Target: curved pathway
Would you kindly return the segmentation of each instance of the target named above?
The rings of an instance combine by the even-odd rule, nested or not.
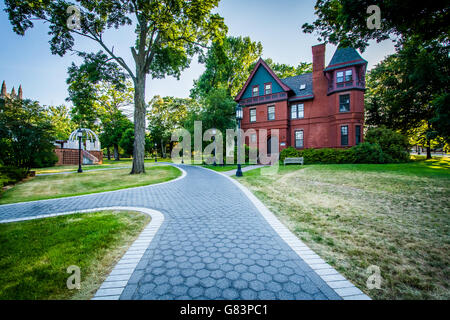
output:
[[[155,185],[75,197],[5,205],[0,205],[0,221],[81,210],[109,207],[141,207],[160,211],[164,216],[164,221],[143,255],[121,294],[120,299],[268,299],[340,299],[346,295],[339,291],[347,289],[349,298],[365,298],[361,291],[348,285],[332,289],[333,283],[350,284],[336,272],[321,272],[300,256],[270,224],[246,193],[229,178],[217,173],[194,166],[178,166],[186,170],[187,176],[176,181]]]

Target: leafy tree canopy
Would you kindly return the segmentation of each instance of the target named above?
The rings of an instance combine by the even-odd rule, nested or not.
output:
[[[44,107],[40,106],[37,101],[3,98],[0,101],[0,158],[4,165],[29,169],[35,167],[52,166],[58,160],[53,150],[54,131],[54,127]]]
[[[149,123],[148,128],[151,140],[162,148],[163,156],[166,153],[165,148],[168,143],[172,146],[170,142],[172,133],[175,129],[180,128],[191,110],[197,107],[197,103],[196,100],[171,97],[165,97],[155,96],[149,103],[148,121]]]
[[[221,42],[215,42],[208,51],[205,57],[200,60],[206,67],[205,72],[201,75],[199,79],[194,82],[194,87],[191,91],[191,97],[198,98],[206,96],[212,89],[223,88],[227,89],[230,95],[236,96],[248,78],[250,66],[261,56],[263,48],[260,42],[254,42],[248,37],[234,37],[228,36]]]
[[[320,41],[327,41],[337,45],[351,46],[364,51],[368,44],[368,40],[375,40],[379,42],[395,36],[398,43],[411,36],[415,36],[421,42],[436,40],[443,43],[449,41],[450,27],[450,13],[448,1],[411,2],[402,0],[316,0],[315,13],[317,18],[312,24],[306,23],[302,26],[303,32],[310,33],[317,32]],[[367,20],[371,14],[366,11],[370,5],[378,5],[381,12],[380,29],[368,29]]]
[[[64,140],[68,139],[69,135],[74,131],[77,126],[77,124],[71,120],[70,110],[67,106],[63,105],[57,106],[50,106],[46,108],[46,113],[54,127],[55,131],[55,139]]]
[[[47,22],[49,26],[50,48],[53,54],[63,55],[68,51],[73,50],[76,35],[90,39],[94,42],[127,73],[133,82],[135,90],[135,142],[132,173],[137,174],[145,172],[144,160],[145,154],[145,126],[146,106],[145,101],[146,77],[149,73],[154,78],[163,78],[167,75],[179,77],[182,71],[188,67],[192,57],[197,54],[201,54],[213,39],[221,39],[226,33],[226,27],[221,16],[211,11],[218,6],[219,0],[156,0],[152,1],[136,0],[119,0],[97,1],[80,0],[73,2],[62,0],[41,0],[27,1],[5,0],[6,11],[16,33],[21,35],[34,26],[35,19]],[[134,42],[131,49],[134,65],[128,64],[123,57],[117,55],[112,46],[108,46],[104,40],[105,31],[135,24]],[[76,3],[81,19],[73,19],[75,12],[68,7]],[[91,102],[80,99],[77,107],[89,108]],[[69,22],[79,21],[79,28],[74,28]]]

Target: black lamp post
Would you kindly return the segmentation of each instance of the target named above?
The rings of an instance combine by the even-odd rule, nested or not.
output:
[[[157,143],[156,142],[154,143],[155,149],[155,163],[157,163]]]
[[[242,177],[243,175],[241,168],[241,121],[243,118],[243,111],[242,107],[238,104],[236,107],[236,118],[238,126],[238,134],[237,141],[238,145],[237,162],[237,167],[236,176],[238,177]]]
[[[79,164],[78,173],[83,173],[81,165],[82,161],[81,148],[83,132],[81,128],[77,130],[77,136],[79,140]]]
[[[216,159],[216,136],[215,136],[217,131],[216,131],[215,127],[212,131],[212,133],[214,136],[213,135],[214,151],[214,161],[213,165],[216,166],[217,166]]]

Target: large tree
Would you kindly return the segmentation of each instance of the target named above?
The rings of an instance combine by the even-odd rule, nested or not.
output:
[[[191,92],[191,96],[195,98],[199,98],[207,96],[211,90],[221,88],[227,89],[230,95],[236,96],[246,81],[249,75],[249,67],[261,56],[263,48],[260,42],[254,42],[248,37],[236,37],[228,36],[221,42],[215,42],[208,51],[205,58],[200,60],[205,64],[206,69],[199,79],[194,82],[194,86]]]
[[[107,60],[107,55],[100,51],[94,54],[79,54],[83,59],[83,63],[78,66],[73,62],[68,69],[68,76],[67,80],[69,97],[66,100],[73,102],[72,115],[72,120],[81,127],[90,129],[95,131],[99,131],[99,119],[101,111],[98,106],[103,104],[102,101],[109,99],[105,96],[113,93],[111,92],[102,93],[102,90],[108,90],[127,92],[126,81],[126,75],[116,62]]]
[[[110,159],[110,148],[113,148],[114,152],[114,157],[116,161],[120,160],[119,147],[120,141],[125,131],[130,128],[133,128],[133,124],[124,113],[126,107],[132,104],[134,92],[133,86],[129,83],[125,83],[123,89],[117,89],[117,87],[107,82],[102,82],[96,86],[96,100],[94,104],[101,123],[101,130],[100,139],[103,147],[107,148],[108,152],[108,159]]]
[[[398,130],[405,134],[412,132],[416,135],[419,131],[427,141],[428,156],[430,156],[431,141],[441,137],[449,141],[450,135],[450,128],[448,122],[450,115],[448,106],[450,87],[450,67],[449,48],[436,41],[426,44],[419,43],[418,41],[408,40],[397,53],[388,57],[369,72],[367,79],[366,108],[366,121],[368,125],[383,125],[393,129]]]
[[[76,123],[72,121],[71,117],[70,110],[67,106],[63,105],[57,106],[49,106],[46,108],[46,112],[49,118],[55,129],[55,139],[62,140],[67,140],[72,132],[76,129]]]
[[[44,107],[40,106],[37,101],[5,98],[0,98],[0,161],[5,165],[29,169],[35,167],[53,166],[58,160],[54,151],[54,126]]]
[[[302,26],[304,32],[309,33],[317,32],[319,39],[335,44],[348,45],[364,50],[367,46],[370,39],[380,41],[395,37],[399,43],[414,34],[421,43],[435,40],[448,43],[450,32],[450,12],[448,2],[439,0],[416,2],[412,5],[411,1],[399,0],[316,0],[315,11],[317,18],[312,24],[306,23]],[[369,28],[367,21],[374,11],[367,12],[370,5],[377,5],[380,9],[380,29]]]
[[[41,0],[27,1],[5,0],[6,10],[15,32],[22,35],[33,26],[36,19],[49,23],[50,45],[52,53],[62,56],[75,46],[75,35],[87,38],[99,45],[108,55],[112,59],[125,70],[132,80],[135,88],[134,109],[135,132],[132,174],[137,174],[145,172],[144,162],[145,152],[145,126],[146,106],[145,102],[146,80],[148,73],[154,78],[163,78],[167,75],[180,76],[181,71],[188,67],[193,56],[201,51],[214,38],[220,38],[226,30],[223,20],[219,15],[210,13],[218,4],[220,0],[197,0],[193,1],[173,0],[120,0],[98,1],[79,0],[75,3],[62,0]],[[113,46],[109,46],[104,39],[105,31],[135,24],[135,40],[131,49],[133,64],[127,63],[125,59],[117,54]],[[80,13],[79,28],[76,13],[69,5],[76,4]]]
[[[152,142],[160,146],[163,157],[166,157],[166,147],[169,143],[171,149],[172,145],[171,138],[173,131],[182,126],[188,114],[197,104],[195,100],[171,97],[165,97],[155,96],[150,102],[148,116],[149,123],[148,128]]]

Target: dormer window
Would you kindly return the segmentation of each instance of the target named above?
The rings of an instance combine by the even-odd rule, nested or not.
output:
[[[300,90],[302,90],[306,89],[306,84],[301,84],[300,86]]]
[[[338,83],[342,83],[344,80],[344,72],[337,72],[336,81]]]
[[[253,86],[252,92],[252,96],[255,97],[259,96],[259,86],[257,85],[255,86]]]
[[[345,73],[345,81],[347,82],[352,81],[352,70],[346,70]]]
[[[272,94],[272,83],[266,83],[265,86],[265,95],[269,95]]]
[[[336,73],[336,82],[339,83],[348,82],[352,81],[353,77],[353,72],[350,68],[350,70],[340,71]]]

